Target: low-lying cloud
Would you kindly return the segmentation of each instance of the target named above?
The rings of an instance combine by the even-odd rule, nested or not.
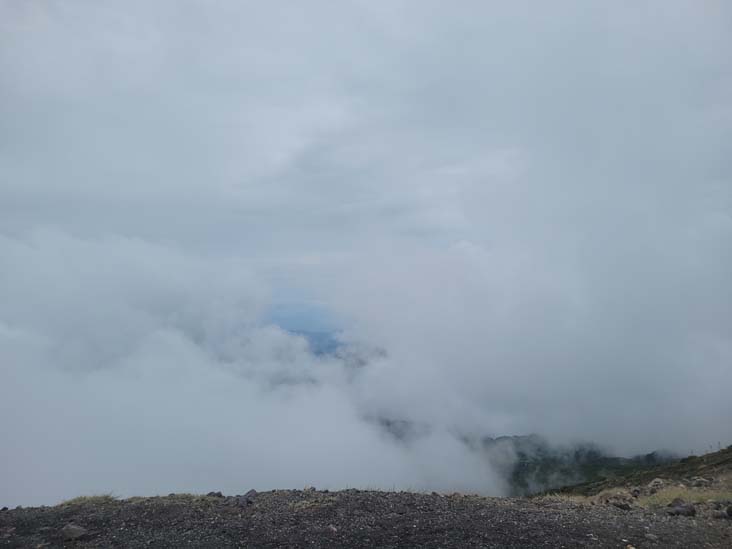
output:
[[[459,9],[431,2],[311,4],[282,11],[239,3],[157,2],[95,3],[7,2],[0,4],[0,484],[7,503],[47,503],[85,493],[112,492],[122,495],[280,487],[368,487],[506,493],[505,478],[465,441],[487,436],[538,433],[557,443],[590,438],[622,454],[666,448],[684,453],[731,441],[732,332],[732,83],[730,11],[724,3],[658,2],[639,7],[589,7],[578,1],[551,6],[465,4]],[[273,322],[272,310],[293,305],[315,317],[326,311],[342,345],[336,353],[313,353],[306,339]]]
[[[468,456],[457,440],[438,429],[411,445],[395,444],[357,405],[358,372],[342,358],[313,356],[305,339],[256,320],[265,297],[244,268],[228,261],[204,260],[134,240],[113,237],[92,242],[44,231],[25,240],[1,239],[0,251],[4,261],[2,292],[5,319],[1,327],[3,375],[0,394],[4,448],[4,497],[17,502],[42,502],[70,494],[109,491],[125,495],[179,491],[204,491],[215,485],[233,492],[249,485],[261,488],[370,486],[388,489],[406,486],[500,491],[501,483],[476,456]],[[454,469],[444,469],[446,459]]]

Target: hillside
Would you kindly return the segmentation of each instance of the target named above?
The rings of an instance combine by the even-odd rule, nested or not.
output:
[[[669,483],[683,484],[693,488],[694,483],[705,484],[702,479],[709,480],[711,484],[718,483],[726,484],[727,479],[732,478],[732,446],[718,451],[699,456],[691,456],[668,463],[664,463],[648,467],[643,465],[616,470],[612,474],[600,479],[561,488],[555,491],[567,494],[575,494],[588,496],[600,493],[604,490],[622,487],[635,487],[645,485],[658,478],[662,479]]]
[[[593,482],[599,482],[605,479],[651,469],[660,465],[667,465],[676,462],[679,458],[667,452],[657,452],[625,458],[611,455],[596,444],[586,442],[567,445],[555,445],[537,435],[507,436],[493,438],[486,437],[480,440],[480,447],[485,453],[491,465],[509,480],[510,495],[525,496],[543,492],[565,486]]]
[[[282,490],[226,497],[217,492],[202,496],[182,495],[118,500],[108,497],[82,498],[54,507],[27,508],[0,511],[0,547],[33,547],[38,548],[81,547],[232,548],[327,548],[334,547],[367,548],[379,547],[468,548],[569,548],[592,547],[598,548],[695,547],[728,548],[732,542],[732,520],[699,520],[683,516],[673,516],[641,508],[621,509],[614,505],[586,505],[567,498],[489,498],[456,494],[449,495],[349,490],[332,492],[309,489],[304,491]]]

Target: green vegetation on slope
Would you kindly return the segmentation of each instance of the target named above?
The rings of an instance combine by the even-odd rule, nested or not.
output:
[[[565,486],[556,491],[567,494],[594,495],[611,488],[644,485],[657,478],[675,481],[679,481],[696,477],[716,477],[721,475],[732,474],[732,445],[725,449],[700,456],[692,456],[669,463],[648,467],[638,466],[616,471],[611,475],[604,476],[599,479],[590,480],[580,484]]]

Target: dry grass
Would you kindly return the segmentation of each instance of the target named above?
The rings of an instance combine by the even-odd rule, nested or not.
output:
[[[337,502],[337,498],[332,496],[316,499],[311,499],[295,502],[288,505],[294,511],[305,511],[311,509],[334,504]]]
[[[648,508],[665,507],[675,499],[680,498],[687,502],[698,503],[706,502],[710,500],[721,501],[732,499],[732,490],[724,489],[698,488],[691,488],[680,486],[671,486],[663,489],[654,494],[646,496],[639,497],[637,501],[640,506]]]
[[[725,501],[732,500],[732,486],[728,483],[732,478],[726,478],[725,482],[719,483],[713,488],[692,488],[678,485],[668,486],[651,495],[640,496],[636,499],[632,499],[629,492],[622,489],[606,489],[593,496],[585,496],[576,494],[554,493],[537,496],[531,499],[544,503],[569,503],[577,505],[586,505],[601,504],[611,499],[615,496],[621,499],[627,498],[636,506],[648,509],[662,508],[668,506],[675,498],[680,498],[687,502],[700,504],[710,501]]]
[[[556,493],[552,493],[548,494],[533,497],[532,500],[544,503],[570,503],[578,505],[589,505],[591,498],[586,496],[576,494]]]
[[[105,494],[86,496],[80,496],[61,502],[58,506],[77,505],[81,505],[85,504],[96,505],[109,503],[117,501],[117,497],[110,493],[109,494]]]
[[[121,500],[111,493],[86,496],[79,496],[62,502],[58,504],[59,506],[74,505],[82,505],[86,504],[91,505],[112,503]],[[171,496],[184,502],[198,503],[216,501],[217,497],[200,494],[182,493],[178,493]],[[134,496],[125,499],[126,502],[135,503],[151,502],[157,497],[169,497],[167,496],[158,496],[148,497]]]

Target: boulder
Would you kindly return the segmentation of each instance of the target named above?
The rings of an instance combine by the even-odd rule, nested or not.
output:
[[[80,526],[73,523],[69,523],[60,529],[60,533],[62,537],[65,541],[69,541],[78,539],[86,535],[88,532],[86,529]]]
[[[253,499],[244,495],[238,495],[234,496],[225,498],[224,503],[225,505],[241,507],[245,507],[253,503]]]
[[[667,514],[671,516],[683,516],[692,517],[696,515],[696,509],[694,505],[686,503],[682,503],[671,507],[667,510]]]
[[[615,493],[607,495],[601,497],[601,502],[607,505],[611,505],[621,510],[628,511],[633,507],[634,498],[629,492],[615,492]]]
[[[620,509],[623,510],[627,511],[631,510],[632,506],[626,501],[622,500],[610,500],[609,503],[615,507]]]
[[[650,493],[653,494],[655,493],[664,487],[665,483],[664,479],[659,478],[655,478],[649,483],[648,483],[647,487]]]
[[[707,487],[711,486],[712,482],[711,480],[701,477],[694,477],[693,479],[692,477],[691,485],[694,487]]]

